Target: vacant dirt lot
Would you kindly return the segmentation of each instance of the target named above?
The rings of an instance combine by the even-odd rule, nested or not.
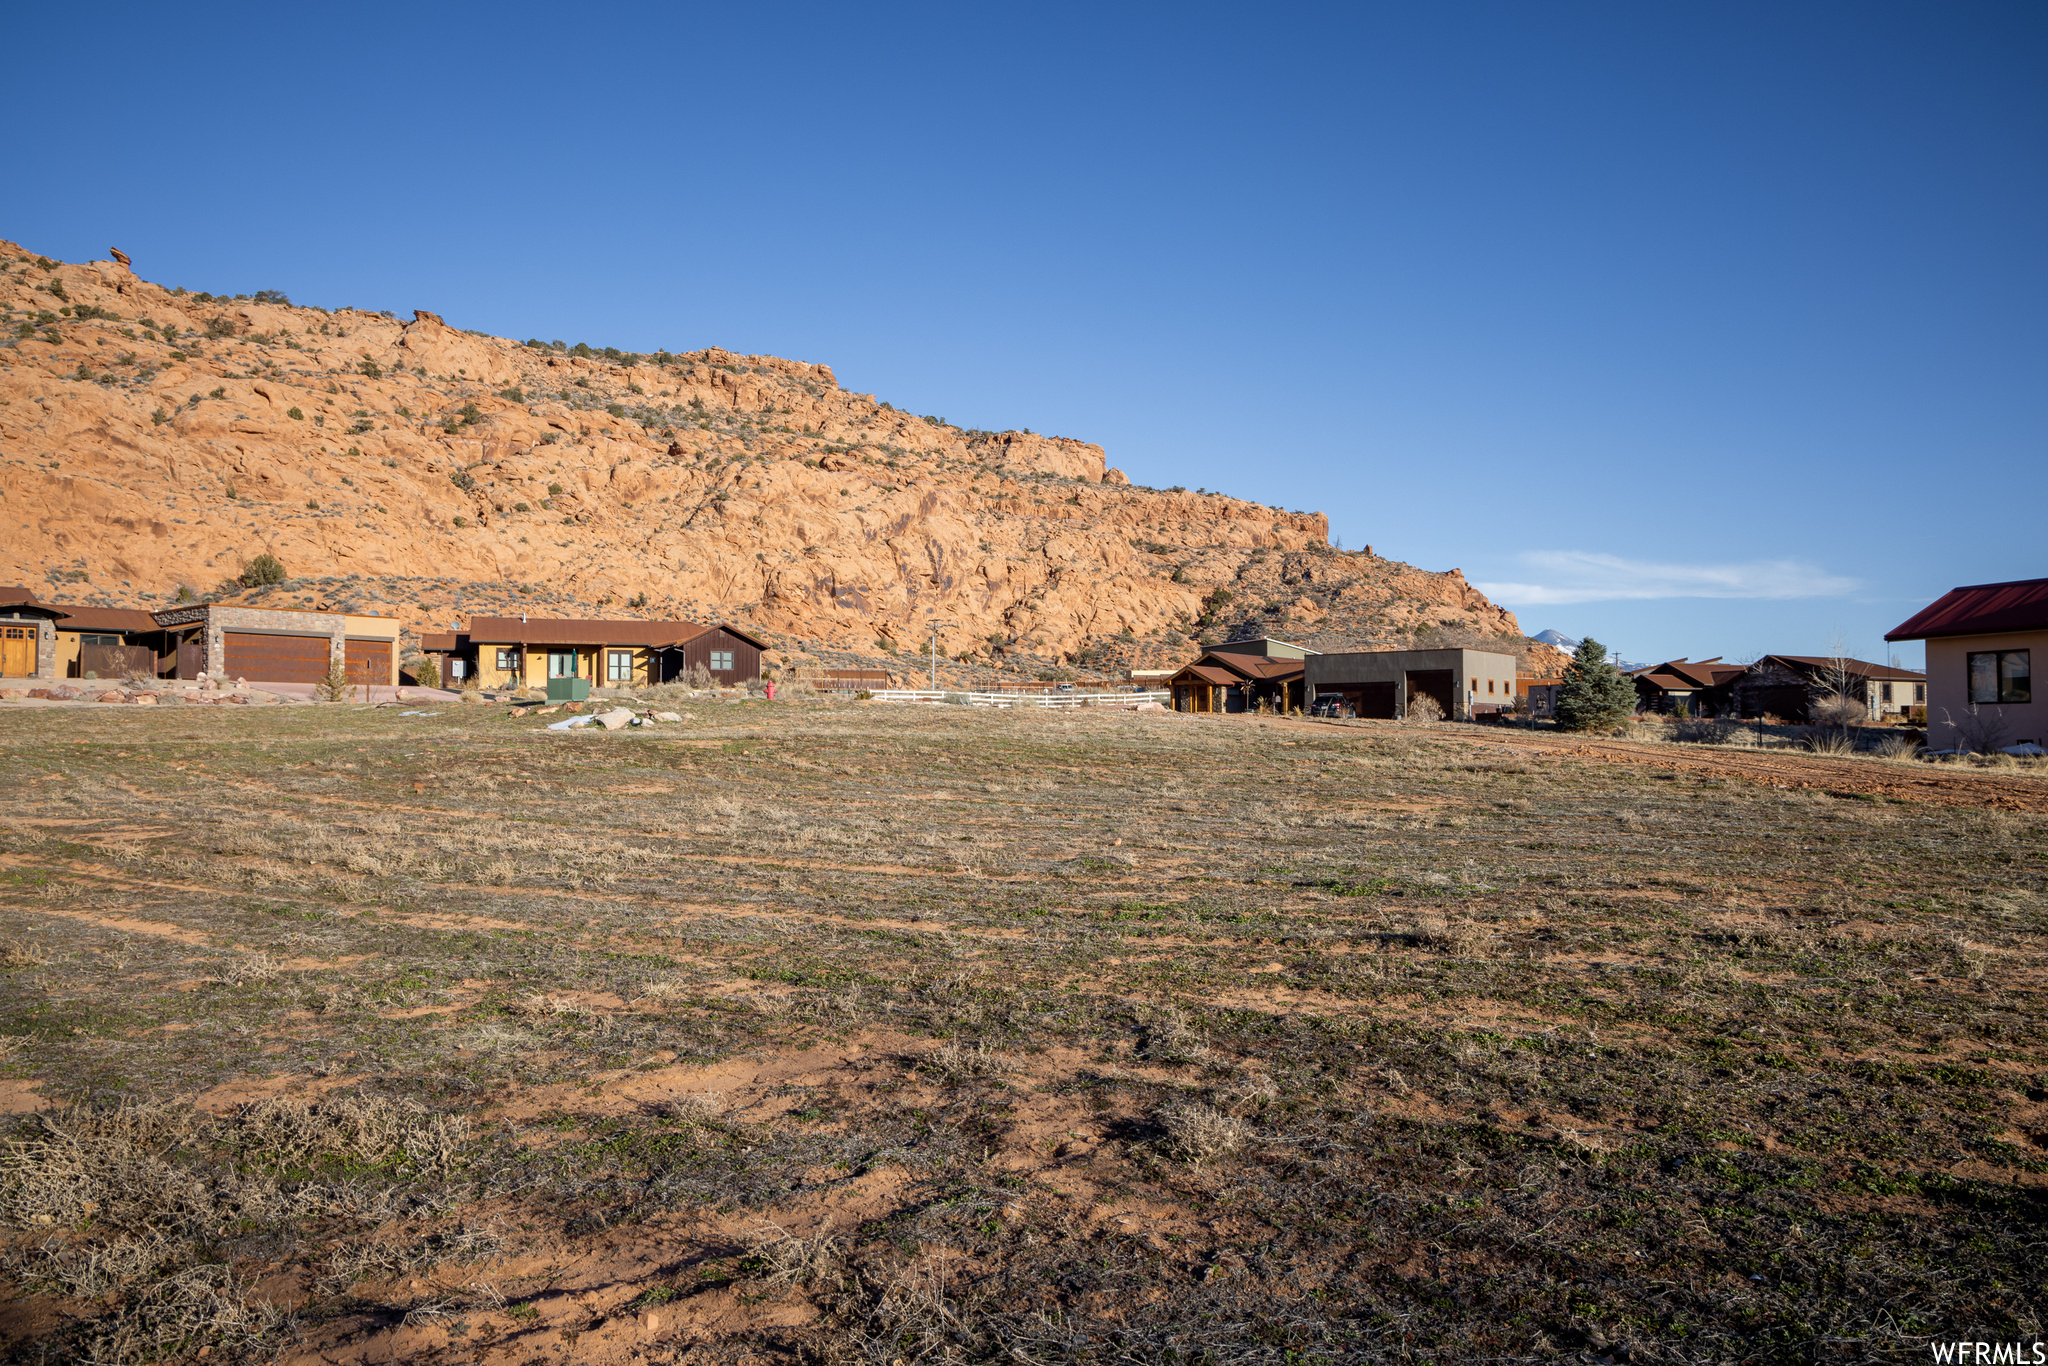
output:
[[[17,1130],[0,1168],[8,1299],[0,1327],[11,1360],[1101,1362],[1924,1360],[1928,1338],[2035,1339],[2048,1294],[2047,852],[2036,777],[1526,739],[1487,730],[808,704],[699,706],[659,731],[549,733],[497,710],[0,711],[0,1104]]]

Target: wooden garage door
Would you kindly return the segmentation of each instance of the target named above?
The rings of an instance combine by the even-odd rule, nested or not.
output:
[[[345,642],[347,678],[351,685],[389,686],[391,682],[391,642],[378,640],[350,640]]]
[[[268,682],[318,683],[326,677],[329,666],[330,639],[325,636],[276,635],[228,632],[224,636],[224,662],[228,677]]]

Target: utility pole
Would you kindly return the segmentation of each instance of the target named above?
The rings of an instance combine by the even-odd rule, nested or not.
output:
[[[958,625],[954,621],[935,621],[928,622],[931,632],[930,689],[936,692],[936,645],[941,628],[948,628]]]

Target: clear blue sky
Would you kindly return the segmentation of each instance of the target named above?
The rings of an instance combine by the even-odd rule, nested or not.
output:
[[[2048,7],[1864,4],[1499,4],[1294,6],[13,6],[0,235],[72,260],[123,247],[147,277],[221,293],[279,287],[303,303],[438,311],[462,327],[641,349],[712,344],[832,363],[845,385],[965,424],[1095,439],[1139,483],[1201,486],[1330,515],[1341,541],[1489,584],[1529,628],[1597,634],[1633,659],[1821,650],[1835,631],[1872,656],[1883,631],[1953,584],[2048,575]]]

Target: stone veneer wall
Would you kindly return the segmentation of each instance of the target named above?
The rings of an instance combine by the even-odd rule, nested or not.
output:
[[[168,609],[152,614],[160,626],[170,629],[202,623],[203,669],[211,678],[224,672],[224,634],[228,631],[251,631],[300,635],[328,635],[330,667],[346,667],[346,620],[343,614],[296,611],[282,611],[230,605],[201,604],[190,607]]]

